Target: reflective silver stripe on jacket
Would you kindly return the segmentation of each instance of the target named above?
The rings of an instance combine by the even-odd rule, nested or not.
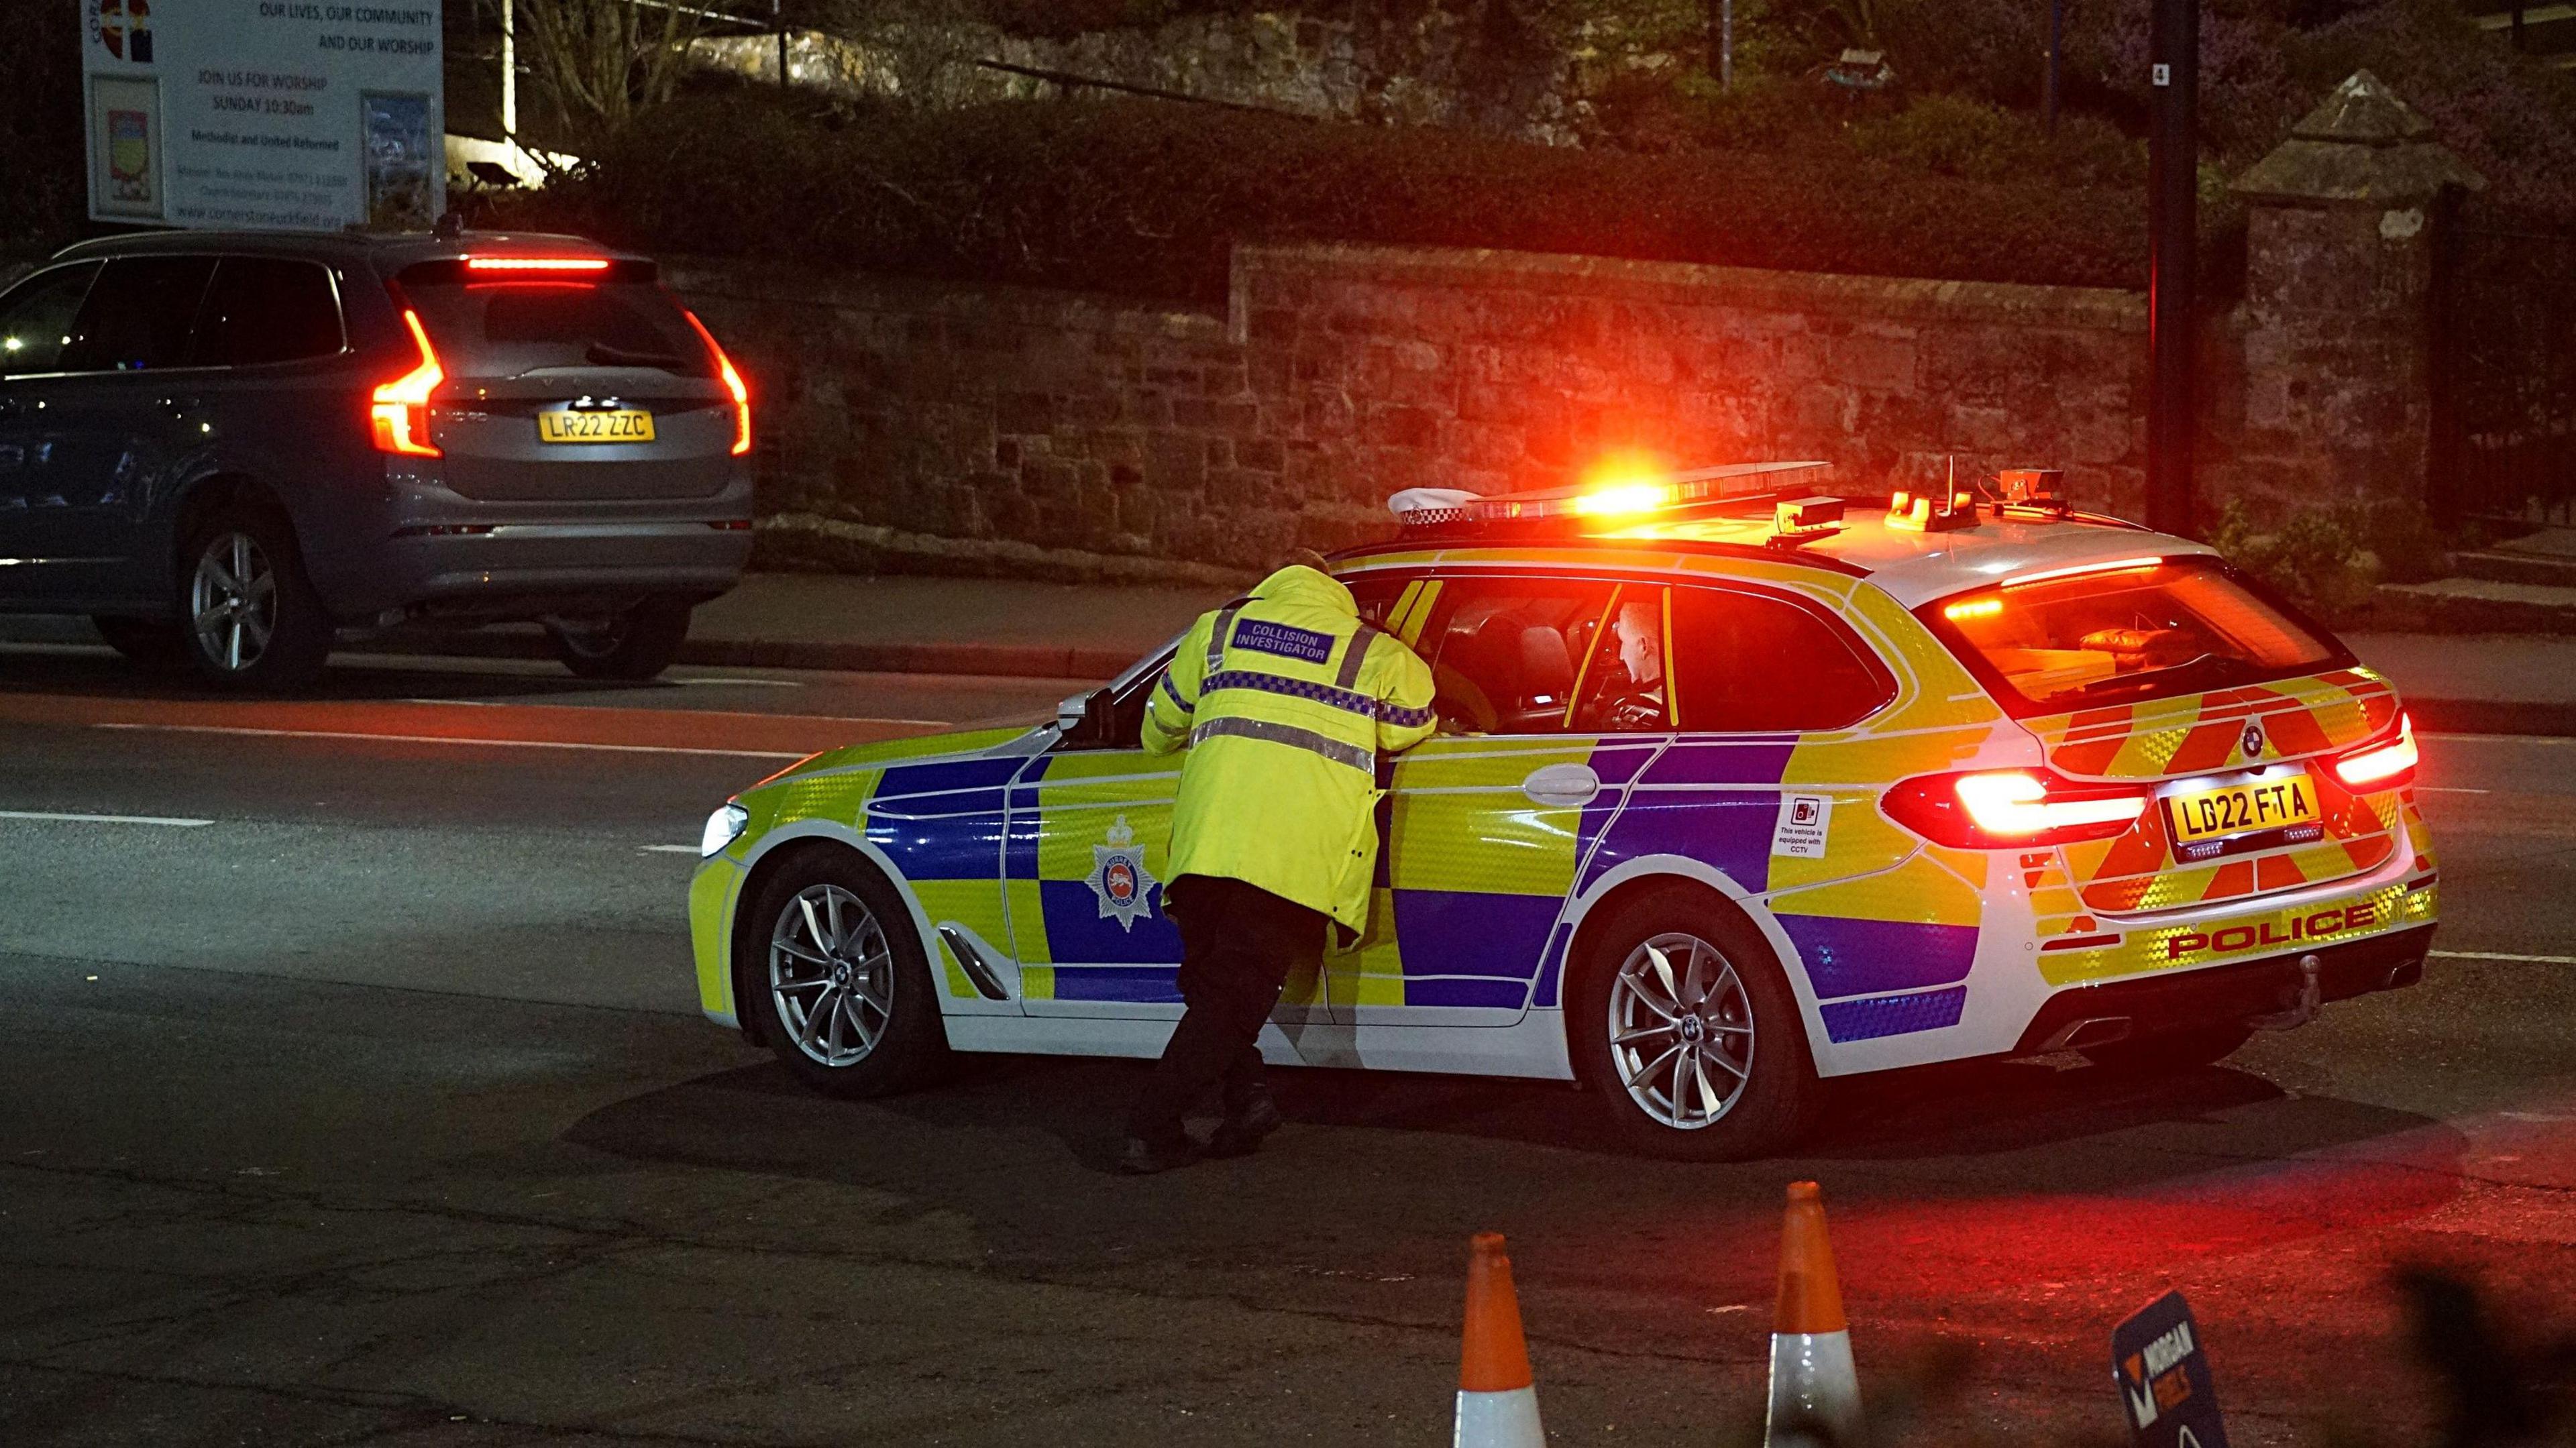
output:
[[[1218,613],[1210,633],[1206,652],[1205,671],[1213,674],[1220,668],[1230,631],[1242,604],[1238,603],[1228,605]]]
[[[1257,739],[1311,752],[1329,760],[1374,775],[1376,761],[1375,750],[1338,741],[1316,731],[1290,725],[1239,717],[1224,717],[1201,722],[1190,733],[1193,748],[1212,736],[1230,736]]]
[[[1345,650],[1335,681],[1336,686],[1346,690],[1354,687],[1366,655],[1381,631],[1363,621],[1358,627]]]

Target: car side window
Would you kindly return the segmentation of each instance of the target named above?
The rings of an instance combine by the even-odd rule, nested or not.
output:
[[[1581,579],[1458,577],[1444,581],[1438,609],[1419,650],[1433,667],[1443,730],[1500,735],[1663,729],[1661,589]]]
[[[1843,628],[1803,605],[1767,594],[1703,587],[1674,588],[1674,699],[1681,729],[1697,731],[1817,731],[1846,727],[1862,720],[1894,695],[1894,679],[1865,645]]]
[[[185,364],[191,327],[216,263],[213,257],[193,256],[116,258],[108,261],[73,322],[60,362],[60,371],[153,371]]]
[[[1624,583],[1614,589],[1593,635],[1591,653],[1580,668],[1568,717],[1571,728],[1578,733],[1648,732],[1669,730],[1672,656],[1669,644],[1669,590],[1659,585]]]
[[[189,362],[197,366],[240,366],[291,361],[334,355],[344,349],[344,332],[337,297],[327,270],[319,263],[285,258],[226,257],[219,264],[198,313]]]
[[[1144,712],[1150,696],[1168,666],[1168,658],[1156,666],[1139,672],[1124,690],[1103,691],[1102,701],[1110,712],[1098,742],[1084,746],[1126,749],[1140,748]],[[1389,614],[1411,579],[1380,576],[1347,581],[1363,621],[1385,628]]]
[[[60,360],[76,318],[100,268],[95,261],[41,271],[0,298],[0,376],[46,373],[60,370]]]

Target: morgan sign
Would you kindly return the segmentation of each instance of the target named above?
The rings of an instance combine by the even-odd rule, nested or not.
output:
[[[339,0],[81,0],[90,215],[98,220],[183,226],[334,230],[356,223],[426,227],[445,208],[440,0],[343,3]]]

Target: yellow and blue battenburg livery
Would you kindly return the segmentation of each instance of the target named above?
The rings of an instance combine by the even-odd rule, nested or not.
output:
[[[1807,1118],[1817,1079],[1986,1055],[2072,1050],[2138,1062],[2215,1060],[2259,1026],[2296,1024],[2324,1002],[2418,979],[2436,912],[2436,865],[2413,794],[2414,738],[2393,690],[2325,633],[2198,544],[2068,512],[2040,485],[1861,509],[1727,486],[1743,469],[1690,474],[1609,507],[1545,508],[1436,496],[1395,541],[1335,561],[1367,619],[1431,666],[1441,732],[1377,768],[1379,851],[1363,927],[1288,991],[1262,1044],[1272,1061],[1585,1080],[1637,1141],[1690,1154],[1732,1155],[1780,1144]],[[891,1090],[915,1057],[940,1049],[1152,1056],[1178,1016],[1179,939],[1162,901],[1179,758],[1147,755],[1137,733],[1169,656],[1154,655],[1045,725],[833,751],[747,790],[716,817],[690,902],[706,1014],[771,1044],[808,1079],[829,1089]]]

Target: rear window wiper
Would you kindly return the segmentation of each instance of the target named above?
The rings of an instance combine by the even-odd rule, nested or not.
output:
[[[671,353],[628,349],[593,341],[586,349],[585,358],[591,365],[657,368],[686,374],[692,365],[694,359]]]
[[[2187,674],[2196,672],[2209,674],[2213,683],[2233,677],[2238,682],[2259,671],[2242,658],[2214,652],[2204,652],[2182,662],[2096,680],[2076,690],[2050,696],[2046,702],[2054,704],[2090,701],[2126,693],[2147,693],[2166,686]]]

